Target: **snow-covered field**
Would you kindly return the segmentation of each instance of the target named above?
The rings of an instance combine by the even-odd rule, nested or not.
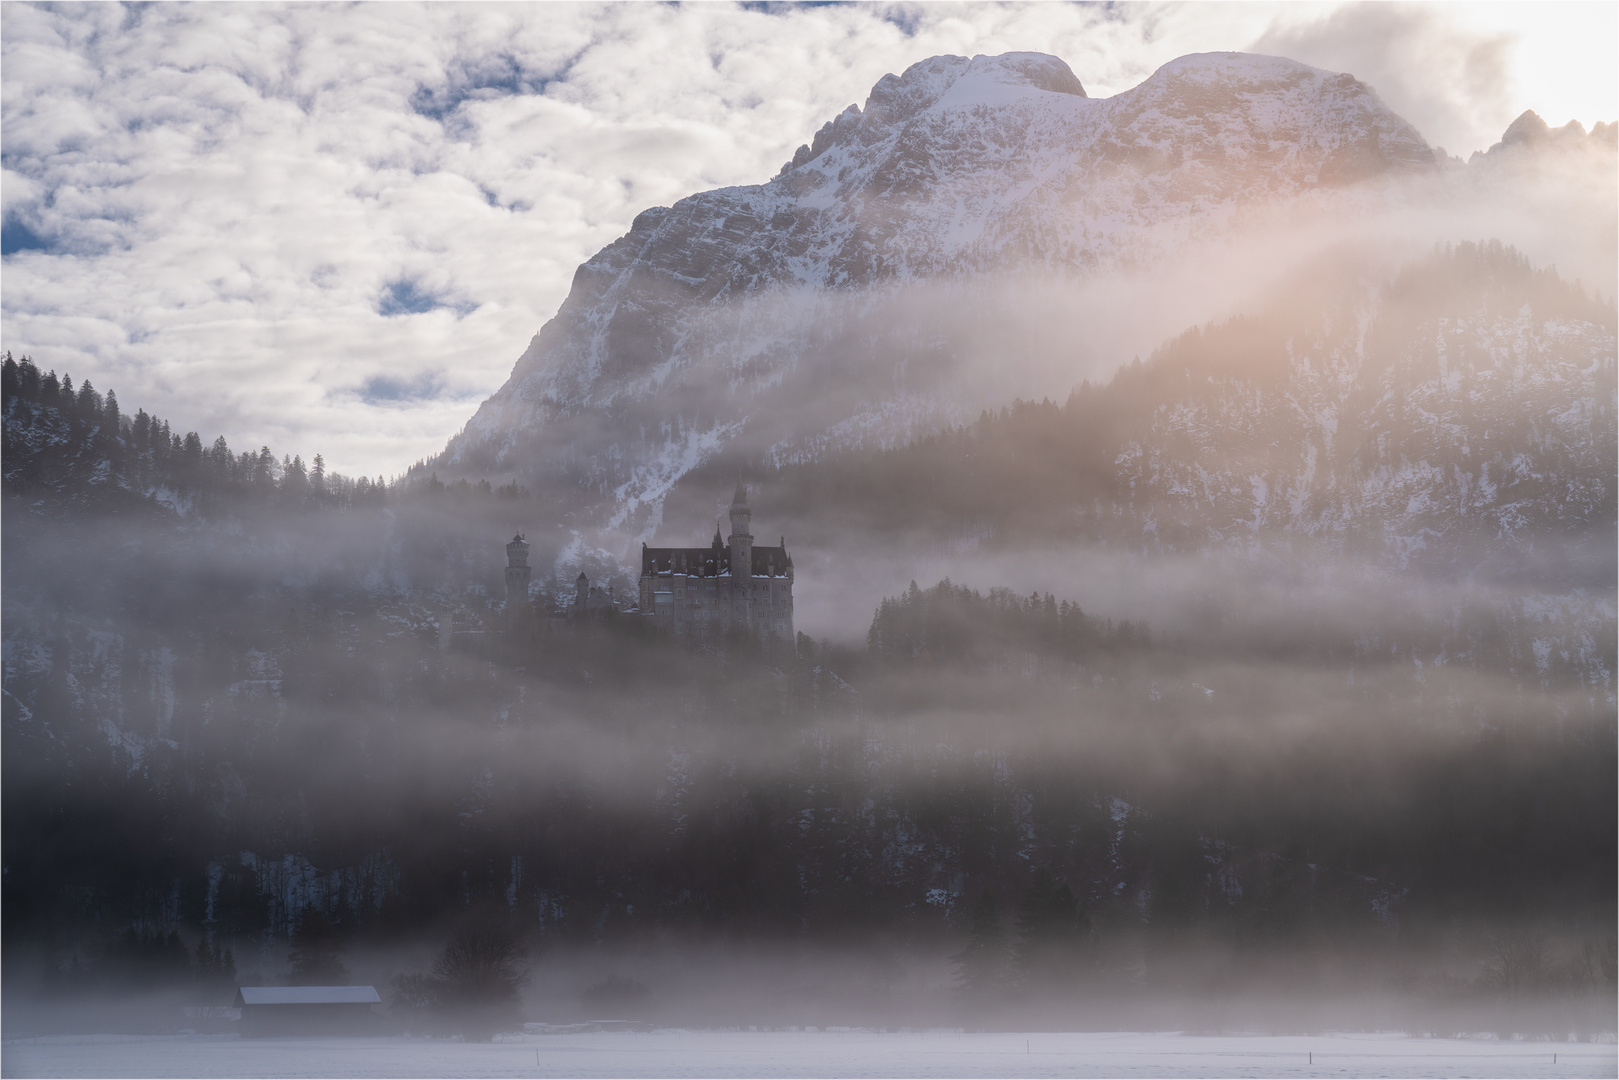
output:
[[[1298,1036],[1216,1036],[1139,1033],[1022,1033],[712,1032],[666,1030],[643,1033],[616,1032],[507,1036],[488,1045],[406,1038],[299,1038],[243,1039],[233,1036],[58,1036],[5,1040],[0,1051],[0,1070],[8,1077],[40,1076],[205,1077],[639,1077],[643,1076],[926,1077],[1614,1077],[1619,1071],[1615,1045],[1479,1040],[1425,1039],[1383,1034],[1337,1034]]]

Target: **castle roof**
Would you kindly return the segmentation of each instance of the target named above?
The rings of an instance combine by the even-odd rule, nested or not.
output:
[[[681,548],[654,548],[643,545],[642,576],[669,574],[685,574],[705,576],[718,576],[732,573],[729,549],[716,542],[707,547]],[[786,576],[791,564],[785,546],[752,547],[752,575],[757,576]]]

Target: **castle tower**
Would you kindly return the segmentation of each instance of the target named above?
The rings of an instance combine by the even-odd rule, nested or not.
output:
[[[736,488],[729,514],[732,532],[728,539],[730,565],[732,577],[746,585],[752,575],[752,537],[750,532],[751,510],[748,505],[746,487],[740,481]]]
[[[582,618],[586,615],[589,590],[589,580],[582,569],[575,582],[575,613]]]
[[[520,532],[506,546],[508,564],[505,570],[505,613],[508,619],[516,619],[527,615],[529,611],[529,589],[531,570],[528,564],[529,545]]]

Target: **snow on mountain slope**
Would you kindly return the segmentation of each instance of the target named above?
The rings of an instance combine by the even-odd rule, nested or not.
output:
[[[1610,313],[1549,275],[1537,275],[1519,255],[1489,247],[1412,265],[1380,294],[1189,334],[1169,349],[1141,406],[1151,410],[1118,455],[1120,485],[1156,531],[1179,530],[1179,544],[1246,544],[1265,534],[1306,535],[1392,565],[1479,564],[1477,549],[1487,549],[1486,561],[1519,558],[1542,544],[1613,528],[1616,341]],[[1229,369],[1209,357],[1237,357]]]
[[[938,380],[927,373],[961,364],[959,326],[941,325],[942,311],[971,322],[973,306],[1006,302],[978,287],[992,275],[1085,275],[1159,265],[1194,242],[1225,235],[1280,204],[1329,197],[1360,180],[1433,170],[1436,158],[1421,137],[1358,81],[1279,58],[1220,53],[1182,57],[1127,93],[1092,100],[1062,60],[1034,53],[994,57],[934,57],[877,83],[863,109],[852,106],[828,124],[767,184],[710,191],[639,215],[628,234],[579,267],[570,296],[524,352],[507,384],[489,399],[434,464],[442,470],[517,476],[536,487],[560,480],[599,493],[596,519],[644,536],[656,528],[661,497],[680,475],[746,435],[754,448],[824,445],[831,431],[902,431],[926,422],[941,405]],[[943,285],[930,306],[906,301],[908,287]]]

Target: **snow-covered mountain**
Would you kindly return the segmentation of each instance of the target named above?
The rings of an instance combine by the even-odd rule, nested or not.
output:
[[[1515,581],[1527,573],[1544,588],[1604,588],[1611,584],[1615,503],[1616,318],[1612,307],[1503,244],[1460,244],[1409,262],[1387,281],[1341,254],[1299,278],[1267,308],[1187,331],[1099,386],[1087,383],[1064,404],[1027,402],[892,450],[832,452],[811,463],[753,470],[755,513],[797,539],[802,574],[812,580],[844,565],[851,550],[880,549],[947,560],[935,573],[976,581],[988,571],[977,557],[1117,552],[1176,558],[1217,553],[1333,574],[1344,563],[1476,581]],[[671,530],[689,533],[703,526],[704,495],[724,480],[728,462],[716,462],[683,479],[668,503]]]
[[[1118,488],[1128,491],[1143,528],[1170,527],[1194,545],[1244,543],[1264,534],[1309,536],[1395,566],[1507,562],[1550,542],[1611,530],[1614,511],[1615,336],[1611,312],[1508,249],[1463,245],[1463,250],[1414,263],[1372,297],[1346,292],[1335,305],[1298,304],[1292,309],[1188,334],[1164,350],[1140,388],[1120,387],[1135,411],[1114,457]]]
[[[535,486],[562,479],[603,495],[596,520],[643,536],[656,529],[662,497],[679,477],[741,438],[755,451],[906,433],[942,408],[936,371],[958,361],[961,335],[940,316],[1005,301],[982,283],[1028,276],[1084,277],[1160,265],[1192,244],[1230,234],[1286,205],[1335,199],[1367,180],[1436,171],[1436,156],[1418,133],[1357,80],[1280,58],[1222,53],[1181,57],[1129,92],[1093,100],[1061,59],[1016,52],[996,57],[934,57],[878,82],[863,108],[852,106],[829,123],[766,184],[709,191],[639,215],[630,232],[578,268],[571,294],[517,363],[512,375],[433,464],[443,471],[516,477]]]

